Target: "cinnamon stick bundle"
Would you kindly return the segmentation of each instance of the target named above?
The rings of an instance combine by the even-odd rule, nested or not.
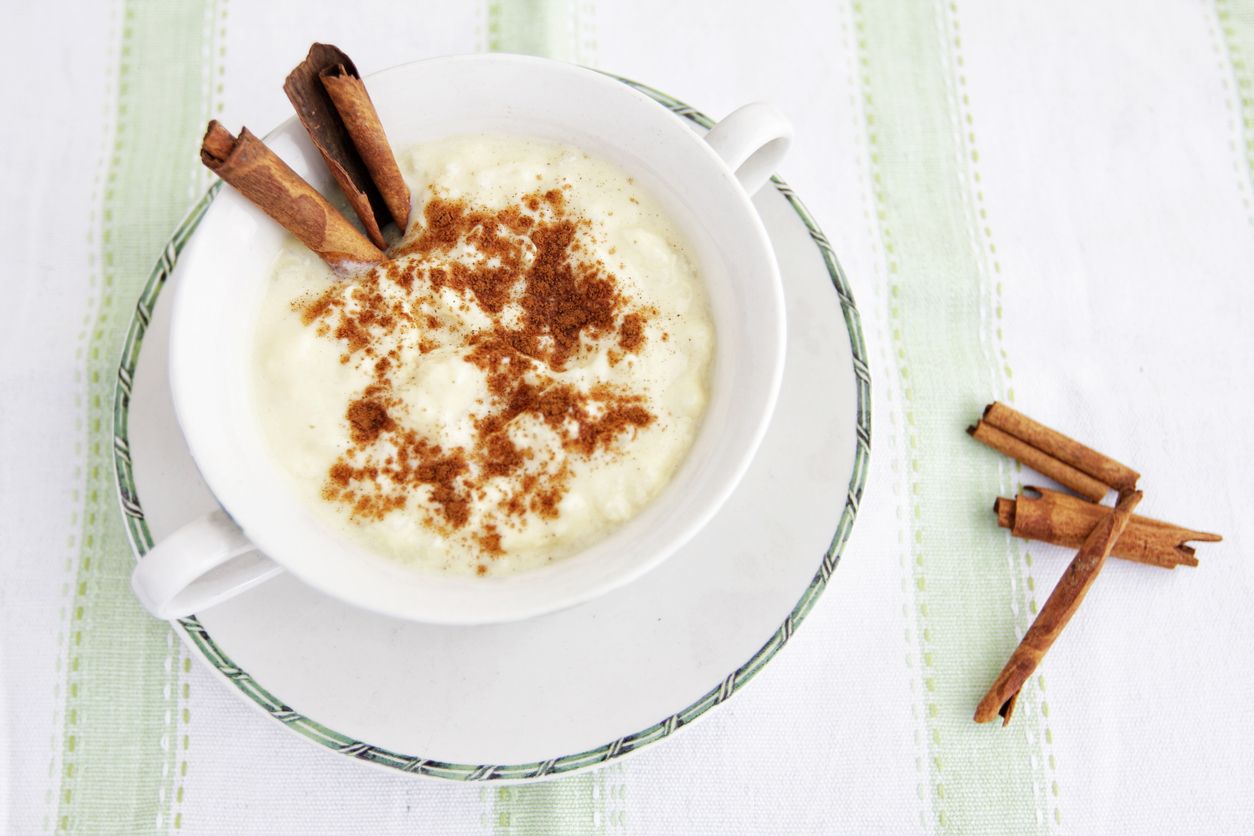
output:
[[[337,272],[347,273],[384,260],[384,254],[365,237],[315,189],[288,166],[259,139],[244,127],[237,138],[215,120],[209,123],[201,148],[202,162],[321,257]]]
[[[333,45],[313,43],[305,59],[286,77],[284,89],[299,118],[373,243],[382,249],[386,245],[382,231],[390,214],[404,233],[409,213],[409,195],[375,110],[351,60],[345,53]]]
[[[1076,548],[1081,546],[1089,534],[1109,512],[1108,508],[1056,491],[1029,486],[1015,499],[997,498],[994,508],[1000,527],[1009,529],[1017,537]],[[1223,540],[1219,535],[1186,529],[1172,524],[1140,516],[1133,516],[1123,534],[1114,545],[1111,556],[1165,568],[1174,568],[1178,565],[1198,566],[1194,548],[1185,545],[1187,541],[1216,542]]]
[[[1119,502],[1093,529],[997,678],[977,707],[974,718],[977,723],[988,722],[1001,715],[1004,726],[1011,718],[1019,692],[1078,608],[1104,564],[1115,543],[1123,533],[1132,515],[1132,511],[1144,496],[1138,490],[1120,494]]]
[[[967,431],[975,439],[1009,456],[1091,500],[1099,501],[1106,495],[1108,487],[1120,491],[1128,491],[1135,488],[1139,475],[1136,471],[1080,443],[1025,416],[1004,404],[996,402],[985,408],[982,419]]]

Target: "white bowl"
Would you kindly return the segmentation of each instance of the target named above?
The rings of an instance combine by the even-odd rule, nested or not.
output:
[[[226,514],[199,521],[162,542],[140,562],[133,584],[142,601],[159,616],[172,617],[200,609],[276,573],[266,561],[223,562],[254,546],[279,566],[329,595],[392,616],[434,623],[475,624],[521,619],[577,604],[629,582],[659,564],[708,522],[742,477],[767,428],[783,373],[785,318],[780,277],[770,242],[746,190],[764,182],[766,170],[786,145],[787,125],[764,106],[752,105],[719,124],[708,143],[669,111],[626,85],[592,71],[544,59],[499,54],[432,59],[371,75],[367,84],[389,137],[397,149],[451,135],[480,132],[527,135],[575,145],[618,164],[659,200],[689,240],[705,282],[716,335],[707,412],[692,449],[666,489],[636,517],[584,551],[535,570],[497,577],[458,577],[423,572],[372,551],[331,528],[292,489],[289,476],[269,451],[251,391],[254,331],[271,264],[285,237],[280,228],[228,187],[218,196],[180,259],[172,321],[170,372],[175,408],[194,460]],[[268,136],[268,144],[315,187],[328,191],[331,179],[294,118]]]

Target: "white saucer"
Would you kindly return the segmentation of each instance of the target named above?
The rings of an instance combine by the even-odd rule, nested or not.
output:
[[[561,774],[597,765],[667,737],[733,695],[776,654],[825,588],[853,523],[868,467],[870,413],[869,380],[857,309],[826,239],[789,188],[778,182],[755,199],[777,251],[787,299],[789,339],[785,377],[773,424],[745,480],[706,529],[663,566],[625,588],[577,608],[523,622],[481,627],[439,627],[394,620],[342,604],[285,575],[176,625],[182,638],[233,690],[295,732],[348,756],[416,774],[455,780],[525,780]],[[167,382],[168,294],[159,294],[168,275],[177,282],[177,256],[216,193],[214,188],[180,225],[141,295],[120,366],[115,407],[115,448],[121,506],[137,556],[184,523],[216,507],[190,458],[175,419]],[[703,115],[658,92],[626,81],[701,127],[711,123]]]

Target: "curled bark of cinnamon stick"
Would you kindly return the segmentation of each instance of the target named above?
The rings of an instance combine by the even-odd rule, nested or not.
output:
[[[986,407],[982,421],[1026,443],[1039,450],[1048,452],[1051,456],[1102,483],[1120,492],[1135,490],[1139,473],[1059,432],[1048,427],[999,402],[995,402]]]
[[[368,240],[332,205],[245,127],[237,138],[215,120],[209,123],[201,148],[202,162],[321,257],[339,273],[351,273],[367,265],[381,262],[385,255]]]
[[[1010,529],[1013,536],[1076,548],[1080,547],[1088,535],[1109,512],[1107,508],[1060,492],[1029,486],[1014,500],[998,498],[995,505],[999,526]],[[1223,538],[1216,534],[1186,529],[1172,524],[1140,516],[1132,516],[1127,528],[1114,545],[1110,556],[1167,568],[1174,568],[1179,565],[1198,566],[1194,548],[1184,544],[1189,541],[1218,542]]]
[[[320,78],[321,71],[341,65],[356,71],[350,57],[333,45],[313,43],[305,59],[285,78],[284,89],[300,120],[346,198],[361,221],[368,237],[379,249],[387,246],[381,229],[386,223],[387,207],[366,166],[350,137],[344,123]]]
[[[367,89],[349,61],[320,70],[320,79],[339,115],[374,184],[381,194],[390,215],[402,233],[406,230],[410,214],[411,196]]]
[[[992,425],[982,419],[975,426],[968,428],[968,433],[978,441],[1014,459],[1091,500],[1100,501],[1108,491],[1106,484],[1053,455],[1051,451],[1038,448]]]
[[[1103,566],[1115,543],[1123,533],[1136,506],[1144,496],[1138,490],[1120,494],[1118,504],[1093,529],[997,678],[977,707],[974,718],[980,724],[1001,716],[1005,725],[1010,720],[1020,691],[1077,609]]]

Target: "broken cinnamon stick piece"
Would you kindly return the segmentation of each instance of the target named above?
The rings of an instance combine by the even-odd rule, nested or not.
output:
[[[1104,564],[1112,548],[1127,526],[1133,510],[1144,496],[1140,491],[1121,493],[1117,505],[1094,527],[997,678],[977,707],[974,718],[977,723],[989,722],[1000,715],[1006,725],[1012,716],[1017,695],[1076,611]]]
[[[406,230],[410,214],[411,196],[372,101],[362,80],[351,63],[347,61],[320,70],[320,78],[371,178],[381,195],[390,215],[402,233]]]
[[[1053,457],[1117,491],[1129,491],[1135,489],[1140,473],[1024,415],[1000,402],[995,402],[986,407],[983,416],[983,421],[1039,450],[1047,452]]]
[[[1028,486],[1015,500],[1000,498],[994,503],[999,525],[1010,530],[1017,537],[1076,548],[1082,545],[1087,536],[1109,511],[1104,507],[1060,492]],[[1132,516],[1127,528],[1114,545],[1110,556],[1167,568],[1174,568],[1179,565],[1198,566],[1194,548],[1184,544],[1189,541],[1218,542],[1223,538],[1216,534],[1191,530],[1168,523],[1140,516]]]
[[[319,76],[322,70],[341,65],[355,69],[350,58],[334,45],[314,43],[303,62],[293,69],[285,80],[284,89],[309,137],[323,158],[337,183],[362,223],[370,240],[379,248],[387,246],[380,228],[385,225],[387,207],[365,164],[353,143],[341,118]]]
[[[1040,449],[995,427],[982,419],[974,426],[968,428],[968,433],[978,441],[1016,460],[1093,501],[1100,501],[1109,491],[1104,483],[1052,455],[1050,451]]]
[[[201,148],[202,162],[321,257],[336,271],[345,274],[384,260],[384,254],[368,240],[332,205],[245,127],[237,138],[215,120],[209,123]]]

